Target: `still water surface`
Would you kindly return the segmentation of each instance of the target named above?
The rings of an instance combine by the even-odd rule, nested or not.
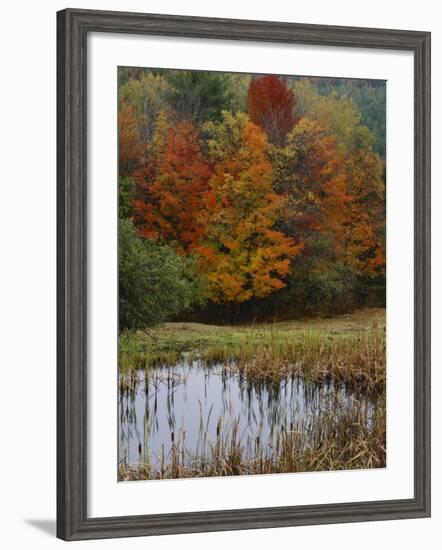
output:
[[[234,433],[248,458],[252,457],[257,447],[268,449],[269,454],[282,430],[291,431],[302,430],[304,439],[308,443],[309,433],[315,433],[318,425],[324,426],[323,420],[352,410],[357,402],[369,422],[373,411],[373,404],[368,400],[363,401],[348,388],[330,383],[306,383],[298,377],[289,378],[277,384],[252,384],[236,373],[222,366],[206,366],[197,361],[158,369],[146,373],[139,370],[136,391],[119,391],[119,462],[130,466],[148,462],[158,469],[163,459],[167,461],[174,444],[186,449],[189,456],[209,455],[211,447],[220,436],[226,439]]]

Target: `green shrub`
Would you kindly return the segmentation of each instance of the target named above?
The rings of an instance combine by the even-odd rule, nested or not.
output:
[[[203,289],[203,281],[195,272],[193,258],[180,256],[172,248],[158,244],[152,240],[139,238],[131,221],[123,218],[119,225],[119,329],[140,329],[162,322],[190,309],[196,304],[200,302]]]

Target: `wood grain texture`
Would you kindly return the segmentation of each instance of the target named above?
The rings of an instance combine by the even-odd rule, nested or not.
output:
[[[65,540],[153,535],[335,523],[425,517],[430,515],[430,69],[430,33],[424,32],[254,21],[96,11],[68,9],[57,14],[57,329],[57,536]],[[168,36],[258,41],[404,50],[413,51],[415,61],[415,220],[415,384],[414,499],[303,506],[94,518],[87,518],[87,197],[87,118],[87,32],[102,32],[148,34]]]

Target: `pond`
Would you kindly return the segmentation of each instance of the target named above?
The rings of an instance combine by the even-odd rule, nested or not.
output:
[[[249,382],[234,369],[221,365],[208,366],[198,361],[144,371],[138,370],[136,387],[119,391],[119,463],[128,466],[147,464],[155,471],[159,471],[175,460],[185,465],[210,461],[215,456],[237,453],[241,461],[272,460],[289,436],[292,447],[296,445],[297,452],[313,446],[320,446],[322,440],[330,435],[338,424],[349,418],[365,425],[369,429],[376,402],[355,392],[347,386],[334,384],[330,381],[322,383],[308,383],[297,377],[289,377],[276,384]]]

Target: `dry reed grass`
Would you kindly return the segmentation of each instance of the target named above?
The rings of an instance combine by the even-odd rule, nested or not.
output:
[[[238,424],[234,422],[225,428],[218,422],[215,440],[210,441],[207,431],[201,422],[197,447],[191,451],[186,448],[185,434],[180,430],[178,434],[171,433],[172,445],[169,453],[164,453],[164,445],[156,461],[148,460],[141,464],[133,465],[121,464],[119,470],[119,481],[243,475],[327,471],[380,468],[386,467],[386,424],[385,399],[382,395],[377,403],[372,415],[368,415],[364,407],[356,402],[354,407],[342,409],[337,415],[335,410],[326,414],[321,414],[313,423],[305,420],[287,422],[278,426],[271,441],[264,444],[258,434],[253,438],[248,437],[246,441],[241,441]]]

